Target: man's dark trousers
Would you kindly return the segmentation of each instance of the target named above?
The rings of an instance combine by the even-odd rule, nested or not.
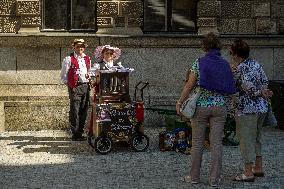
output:
[[[78,86],[72,89],[69,87],[68,89],[70,102],[69,121],[71,131],[74,137],[81,137],[84,131],[84,127],[86,123],[87,113],[88,115],[88,109],[90,97],[90,92],[88,83],[84,83],[82,84],[78,84]]]

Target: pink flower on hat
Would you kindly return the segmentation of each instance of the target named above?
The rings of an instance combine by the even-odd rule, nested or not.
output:
[[[102,53],[104,49],[108,49],[113,50],[113,60],[117,60],[121,55],[121,49],[120,49],[117,47],[113,47],[109,45],[105,45],[103,46],[99,46],[95,49],[94,54],[96,63],[97,62],[98,62],[102,61],[103,57],[103,54]]]

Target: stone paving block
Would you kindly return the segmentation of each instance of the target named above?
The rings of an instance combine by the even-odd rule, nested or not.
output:
[[[133,151],[128,147],[117,147],[110,153],[106,155],[98,155],[88,145],[86,141],[78,142],[71,142],[69,134],[65,131],[59,131],[53,130],[34,132],[35,131],[23,132],[5,132],[0,135],[0,145],[1,149],[0,158],[0,183],[7,188],[78,188],[127,189],[131,188],[156,189],[164,189],[173,188],[186,189],[190,188],[209,189],[208,179],[211,156],[210,151],[204,149],[201,171],[201,182],[197,185],[193,185],[181,181],[182,177],[189,174],[191,166],[191,156],[169,151],[165,152],[158,151],[158,134],[166,128],[159,127],[147,127],[145,133],[150,139],[150,147],[144,152],[138,153]],[[218,188],[223,189],[233,188],[238,189],[249,188],[253,189],[266,188],[278,189],[282,188],[283,180],[282,172],[283,168],[282,164],[284,145],[283,134],[279,129],[271,128],[263,128],[263,144],[262,148],[263,156],[263,163],[266,177],[256,179],[255,183],[233,182],[231,178],[242,171],[242,161],[239,146],[223,146],[223,160],[221,184]]]

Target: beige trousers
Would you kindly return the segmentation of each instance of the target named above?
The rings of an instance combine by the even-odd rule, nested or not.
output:
[[[210,128],[210,146],[211,156],[210,175],[209,182],[218,182],[220,178],[222,166],[223,147],[222,145],[223,131],[226,119],[227,112],[225,107],[197,107],[195,114],[191,120],[192,132],[192,149],[191,151],[192,161],[190,173],[191,180],[194,181],[199,182],[200,178],[200,171],[202,159],[203,149],[205,138],[205,131],[208,124]]]
[[[255,162],[256,156],[261,156],[261,128],[262,128],[266,113],[258,113],[256,114],[247,114],[239,116],[236,116],[235,121],[236,119],[236,131],[240,144],[240,150],[243,160],[244,164],[252,163]]]

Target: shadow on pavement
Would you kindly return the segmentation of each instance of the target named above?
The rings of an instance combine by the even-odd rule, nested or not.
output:
[[[92,151],[87,142],[88,141],[72,141],[71,142],[70,137],[46,137],[24,136],[10,136],[8,137],[0,137],[0,140],[6,140],[9,146],[14,146],[18,149],[23,149],[21,150],[25,153],[31,153],[44,152],[52,154],[64,154],[77,155],[81,154],[88,155],[92,155],[90,152]],[[11,143],[8,142],[11,141]]]

